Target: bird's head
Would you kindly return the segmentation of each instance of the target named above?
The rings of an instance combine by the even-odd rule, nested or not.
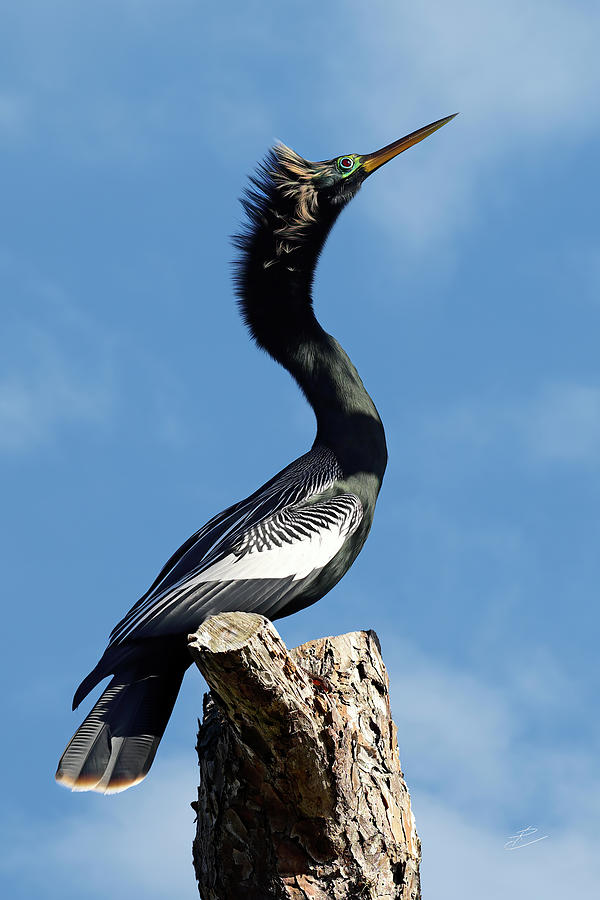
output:
[[[235,244],[241,251],[236,278],[239,293],[242,298],[267,273],[270,281],[292,273],[296,279],[310,286],[316,261],[328,234],[340,211],[359,189],[365,179],[383,165],[404,151],[432,134],[452,119],[453,114],[415,131],[375,152],[368,154],[349,154],[318,162],[308,161],[283,144],[275,145],[251,180],[252,186],[241,200],[249,217],[243,230],[235,239]]]
[[[315,163],[304,162],[306,167],[305,172],[308,176],[316,196],[316,200],[336,206],[345,204],[358,190],[367,177],[387,162],[432,134],[455,117],[453,114],[415,131],[375,152],[364,155],[352,153],[326,161]],[[284,157],[288,148],[282,148]]]
[[[287,201],[289,212],[286,217],[291,238],[295,234],[300,238],[306,227],[322,218],[336,217],[341,208],[355,195],[366,178],[387,162],[432,134],[454,118],[454,114],[417,130],[375,152],[366,155],[353,153],[320,162],[311,162],[301,157],[288,147],[282,144],[277,145],[264,167],[263,173],[271,180],[272,185],[283,200]]]

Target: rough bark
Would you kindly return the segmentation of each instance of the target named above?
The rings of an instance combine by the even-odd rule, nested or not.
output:
[[[204,702],[204,714],[197,745],[201,777],[197,805],[197,832],[193,848],[196,874],[202,900],[338,900],[354,898],[385,900],[418,900],[420,848],[409,797],[400,767],[395,726],[391,719],[387,676],[376,634],[371,631],[324,638],[288,651],[273,625],[262,616],[228,612],[210,619],[189,639],[191,654],[211,689]]]

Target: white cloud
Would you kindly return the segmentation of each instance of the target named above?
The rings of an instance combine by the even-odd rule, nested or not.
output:
[[[72,422],[101,422],[107,415],[111,402],[109,385],[103,379],[95,383],[83,384],[57,352],[51,350],[41,354],[32,366],[28,365],[26,372],[9,376],[0,381],[0,450],[18,451],[35,447],[52,435],[62,425]]]
[[[508,160],[514,171],[534,163],[539,154],[557,154],[598,128],[597,117],[591,116],[600,88],[600,63],[596,39],[600,23],[600,12],[593,4],[575,5],[564,0],[509,0],[501,5],[462,0],[450,4],[437,0],[414,4],[400,4],[390,16],[389,5],[372,10],[367,26],[361,18],[359,47],[362,99],[360,106],[373,131],[390,141],[389,127],[411,130],[432,119],[458,111],[462,116],[428,141],[430,149],[419,148],[406,166],[397,166],[395,180],[374,180],[369,205],[378,220],[387,209],[386,228],[392,220],[415,249],[458,229],[467,219],[471,219],[483,195],[492,198],[511,191],[510,180],[499,176],[498,168]]]
[[[553,152],[598,127],[591,111],[600,88],[600,69],[595,38],[600,22],[600,14],[594,4],[574,5],[564,0],[512,0],[496,5],[464,0],[450,4],[435,0],[410,5],[374,2],[366,19],[360,2],[337,2],[318,10],[319,29],[337,38],[336,52],[324,54],[298,47],[299,36],[315,23],[311,5],[295,11],[295,29],[291,31],[277,4],[262,4],[259,17],[254,5],[238,4],[224,35],[220,15],[209,13],[199,22],[196,8],[186,0],[175,3],[105,3],[102,14],[80,17],[72,0],[66,0],[50,13],[43,3],[26,4],[22,16],[31,27],[14,30],[22,66],[19,77],[41,123],[68,152],[95,160],[108,157],[139,159],[177,141],[193,139],[227,154],[230,140],[250,142],[278,125],[280,96],[261,82],[260,71],[249,71],[249,52],[276,67],[287,63],[292,80],[298,57],[312,64],[303,73],[303,83],[312,94],[313,115],[332,121],[332,97],[336,115],[356,123],[356,135],[380,134],[383,142],[397,136],[396,129],[418,127],[424,120],[460,110],[463,117],[430,142],[438,149],[411,151],[411,166],[399,167],[395,186],[387,179],[374,179],[371,203],[379,218],[386,207],[416,245],[441,234],[471,214],[476,191],[504,157],[512,155],[521,162],[540,152]],[[165,66],[162,77],[146,79],[142,90],[124,64],[123,35],[129,38],[134,60],[156,59]],[[180,56],[191,68],[187,74],[164,55],[164,44],[175,37],[180,43]],[[99,45],[107,55],[101,80],[95,72]],[[197,48],[188,38],[197,32],[198,45],[203,48],[202,65],[196,68]],[[310,108],[302,95],[299,111],[306,119]],[[113,22],[119,20],[120,38],[115,40]]]
[[[531,457],[540,462],[597,465],[600,461],[600,386],[593,384],[580,384],[573,382],[559,382],[545,386],[529,397],[519,397],[510,402],[491,405],[479,400],[468,400],[436,416],[430,416],[425,426],[430,433],[443,440],[469,446],[477,451],[495,441],[504,440],[521,454]]]
[[[161,0],[106,0],[101,10],[90,7],[83,17],[78,4],[70,0],[48,5],[37,0],[25,0],[15,10],[0,37],[0,51],[5,43],[11,55],[11,90],[0,94],[0,133],[24,131],[23,124],[34,125],[36,141],[60,155],[91,165],[141,165],[159,155],[179,157],[173,148],[193,143],[202,158],[208,145],[219,151],[219,156],[228,155],[231,144],[265,129],[271,130],[266,105],[248,77],[245,57],[229,45],[243,42],[253,30],[252,39],[268,45],[269,39],[255,24],[255,14],[241,7],[228,23],[226,52],[229,62],[211,45],[223,38],[222,16],[199,10],[190,0],[175,0],[167,5]],[[170,43],[177,42],[178,52],[170,53]]]
[[[32,450],[60,438],[70,426],[109,429],[121,416],[120,429],[136,428],[135,414],[139,413],[144,419],[145,434],[174,449],[181,447],[187,439],[186,414],[186,389],[162,359],[155,357],[119,332],[113,333],[69,297],[58,285],[33,276],[0,249],[0,275],[5,283],[4,292],[12,300],[0,339],[0,453],[18,453]]]
[[[595,38],[600,26],[600,13],[593,4],[575,5],[563,0],[512,0],[496,5],[464,0],[450,4],[435,0],[409,5],[374,2],[366,19],[361,3],[340,2],[319,10],[319,27],[326,33],[336,29],[336,54],[301,53],[306,65],[302,88],[292,102],[306,124],[322,131],[322,121],[334,135],[337,121],[350,122],[359,151],[368,151],[436,117],[459,111],[462,116],[395,166],[394,176],[375,177],[365,193],[365,206],[380,223],[413,252],[445,241],[478,218],[482,206],[510,201],[514,175],[547,154],[557,154],[598,128],[592,114],[600,88],[600,64]],[[279,91],[266,87],[259,70],[248,72],[248,53],[270,61],[274,68],[291,59],[289,77],[293,79],[299,50],[295,36],[313,25],[314,13],[308,6],[298,11],[293,34],[274,5],[265,5],[258,22],[255,7],[239,5],[224,37],[219,15],[206,15],[197,39],[210,44],[197,67],[195,49],[186,38],[199,26],[193,6],[186,2],[172,4],[110,3],[102,18],[80,18],[67,0],[57,16],[36,3],[35,27],[19,30],[22,92],[17,109],[7,108],[8,121],[25,121],[27,103],[36,111],[36,129],[67,155],[95,164],[113,161],[142,163],[149,155],[171,153],[174,142],[195,144],[204,152],[228,155],[241,145],[255,147],[288,119]],[[163,61],[163,42],[177,35],[190,72],[168,60],[163,78],[147,77],[142,89],[126,72],[122,40],[130,32],[134,58],[145,64],[154,54]],[[96,47],[103,47],[116,67],[106,66],[99,80],[94,68]],[[118,17],[121,36],[116,42],[109,22]],[[509,161],[512,175],[498,171]]]
[[[56,334],[22,322],[20,326],[10,337],[19,347],[18,358],[5,359],[4,373],[0,375],[0,450],[16,452],[34,448],[54,436],[60,428],[71,423],[102,424],[110,416],[113,400],[113,379],[110,360],[100,358],[95,367],[89,358],[84,368],[69,352],[68,342],[58,339]]]
[[[548,834],[547,839],[512,851],[503,848],[510,835],[532,823],[520,821],[508,832],[498,828],[483,827],[473,819],[462,814],[433,795],[424,795],[419,798],[417,809],[417,824],[423,844],[422,882],[424,896],[449,900],[505,900],[562,900],[566,897],[595,897],[600,881],[600,862],[593,830],[578,829],[556,821],[546,827],[533,823],[539,829],[536,835]]]
[[[535,698],[514,681],[510,670],[502,687],[455,667],[433,659],[407,643],[391,646],[386,642],[385,653],[392,683],[391,694],[395,719],[398,725],[401,756],[406,755],[405,763],[408,781],[430,789],[434,786],[445,799],[454,799],[462,809],[477,810],[484,821],[503,815],[515,802],[515,797],[535,788],[536,784],[524,785],[530,775],[528,759],[515,753],[516,737],[520,729],[523,710],[535,705]],[[519,670],[521,679],[525,670],[533,674],[540,670],[527,661]],[[559,704],[560,694],[552,701]],[[514,773],[515,765],[523,767]]]
[[[150,776],[139,786],[125,793],[112,796],[85,794],[72,796],[73,808],[80,808],[49,830],[45,819],[39,826],[31,821],[21,826],[13,823],[3,841],[5,856],[2,869],[17,872],[21,883],[31,885],[33,896],[47,881],[49,871],[53,872],[52,896],[126,899],[143,896],[149,900],[162,900],[167,897],[198,897],[191,857],[191,844],[195,833],[194,814],[189,804],[195,797],[197,770],[191,755],[158,760]]]
[[[573,685],[557,660],[542,650],[533,650],[518,664],[507,665],[506,675],[490,684],[484,678],[433,658],[407,643],[391,646],[387,641],[384,648],[392,683],[391,692],[404,769],[423,846],[423,883],[425,896],[473,900],[502,898],[559,900],[566,896],[592,896],[600,879],[600,863],[593,838],[597,832],[600,785],[592,739],[585,746],[559,728],[561,744],[557,747],[553,726],[575,702],[587,703],[584,690]],[[503,848],[510,835],[530,824],[549,837],[543,842],[511,852]],[[530,725],[540,714],[546,723],[539,729]],[[553,863],[558,853],[565,864],[557,871]]]
[[[391,670],[394,715],[399,728],[401,757],[403,752],[403,734],[410,745],[411,766],[407,778],[439,786],[447,796],[460,796],[464,804],[470,805],[474,799],[480,803],[483,796],[497,798],[507,780],[508,749],[514,736],[514,722],[507,699],[497,690],[471,676],[430,660],[408,645],[396,648],[390,656],[390,649],[386,644],[386,658],[395,660]]]

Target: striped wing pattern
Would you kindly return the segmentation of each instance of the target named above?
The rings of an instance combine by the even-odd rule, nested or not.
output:
[[[358,498],[350,493],[320,501],[317,496],[332,486],[342,473],[332,452],[325,447],[315,447],[248,498],[217,516],[192,537],[169,561],[147,594],[141,598],[112,632],[109,647],[130,639],[179,633],[197,626],[206,615],[229,609],[242,609],[272,614],[281,606],[285,598],[298,592],[298,583],[329,562],[359,525],[362,517],[362,507]]]

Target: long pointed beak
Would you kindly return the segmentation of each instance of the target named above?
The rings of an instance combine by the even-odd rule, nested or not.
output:
[[[383,165],[396,156],[429,136],[449,122],[459,114],[453,114],[432,123],[415,131],[404,137],[371,154],[362,157],[361,164],[363,170],[369,175],[378,168]]]

